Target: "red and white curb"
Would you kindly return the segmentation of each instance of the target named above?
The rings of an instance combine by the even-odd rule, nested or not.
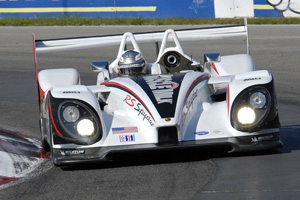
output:
[[[40,165],[43,160],[49,156],[49,153],[45,153],[39,144],[28,138],[23,135],[8,131],[0,130],[0,186],[7,183],[21,178],[32,172]]]

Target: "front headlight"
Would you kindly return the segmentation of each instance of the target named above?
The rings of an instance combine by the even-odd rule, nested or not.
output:
[[[251,132],[257,130],[262,124],[268,116],[270,112],[272,102],[271,95],[267,88],[262,86],[255,86],[246,89],[239,94],[234,101],[232,105],[231,116],[231,122],[232,126],[238,130],[243,131]]]
[[[65,100],[67,101],[62,101],[58,107],[58,117],[60,126],[61,132],[65,140],[71,141],[77,144],[81,144],[86,145],[92,144],[98,141],[102,138],[102,128],[100,120],[95,111],[92,107],[85,103],[77,100]]]
[[[252,107],[256,109],[260,109],[262,108],[266,105],[267,101],[267,97],[261,92],[254,92],[250,97],[250,103]]]
[[[91,136],[95,133],[95,129],[94,124],[91,120],[87,119],[82,119],[82,120],[78,122],[77,126],[77,130],[80,135],[85,136]]]
[[[63,106],[62,108],[62,112],[63,118],[66,122],[75,122],[79,119],[80,115],[78,108],[74,106],[70,106],[71,105],[67,106]]]
[[[254,108],[247,107],[243,107],[239,109],[237,114],[237,118],[240,123],[244,125],[251,124],[255,121],[256,117],[256,115],[253,109]]]

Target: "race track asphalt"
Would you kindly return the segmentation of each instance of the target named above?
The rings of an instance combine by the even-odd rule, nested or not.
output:
[[[279,108],[280,120],[282,125],[281,134],[285,146],[276,152],[227,154],[219,150],[209,149],[203,149],[163,152],[152,152],[116,155],[117,162],[69,168],[63,168],[53,167],[48,159],[26,179],[11,182],[8,186],[0,188],[0,199],[148,199],[297,199],[300,195],[300,131],[300,30],[300,26],[288,25],[250,25],[249,30],[251,54],[258,70],[263,69],[269,70],[274,75]],[[39,140],[38,109],[32,45],[32,32],[39,39],[112,34],[121,33],[128,31],[139,32],[158,30],[164,30],[168,28],[192,28],[197,26],[108,26],[90,27],[82,26],[80,27],[0,27],[0,128],[20,133],[35,140]],[[118,47],[41,55],[38,58],[39,69],[59,67],[76,67],[81,74],[82,83],[88,85],[95,84],[96,75],[89,71],[89,61],[106,60],[112,61],[116,55]],[[183,42],[182,45],[186,53],[197,59],[203,60],[203,53],[220,52],[224,55],[235,53],[245,52],[245,43],[241,41],[236,42],[230,41]],[[142,50],[148,62],[155,61],[155,45],[141,45]]]

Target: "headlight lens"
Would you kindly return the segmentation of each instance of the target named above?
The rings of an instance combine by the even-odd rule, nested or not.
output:
[[[238,120],[241,124],[252,124],[255,120],[256,116],[254,110],[252,108],[248,107],[241,107],[243,108],[239,109],[237,116]]]
[[[254,92],[250,97],[250,103],[252,107],[256,109],[260,109],[264,107],[266,105],[267,101],[267,99],[265,95],[261,92]]]
[[[63,117],[65,121],[66,119],[66,122],[75,122],[79,119],[80,115],[78,108],[77,108],[74,106],[65,106],[67,107],[62,107],[63,111],[62,111],[63,113]]]
[[[95,130],[94,124],[91,120],[87,119],[82,119],[82,120],[78,122],[77,126],[77,130],[80,135],[85,136],[92,136],[94,134]]]
[[[255,86],[248,88],[243,91],[237,96],[232,105],[231,116],[231,123],[234,128],[240,131],[244,131],[251,132],[257,130],[269,115],[271,108],[271,97],[270,93],[266,87],[260,86]]]
[[[102,129],[101,122],[96,112],[92,107],[85,103],[78,100],[67,100],[62,102],[58,108],[58,116],[60,124],[61,129],[64,129],[61,132],[65,140],[71,141],[77,144],[87,145],[92,144],[98,141],[102,138]]]

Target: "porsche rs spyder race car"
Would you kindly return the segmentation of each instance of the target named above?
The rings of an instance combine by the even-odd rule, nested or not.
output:
[[[54,165],[64,165],[105,160],[110,152],[119,151],[131,151],[214,145],[229,145],[232,152],[272,149],[282,146],[279,133],[280,124],[278,116],[276,97],[273,76],[267,70],[255,71],[254,63],[249,53],[222,56],[218,53],[208,53],[204,55],[204,62],[197,61],[185,54],[179,41],[216,39],[223,38],[237,38],[248,39],[247,25],[239,25],[213,28],[204,28],[175,31],[171,29],[164,32],[142,33],[133,34],[129,32],[120,35],[48,40],[36,40],[33,34],[36,77],[38,87],[40,119],[40,129],[43,149],[51,152]],[[86,86],[80,84],[80,76],[77,70],[72,68],[46,69],[38,71],[37,66],[37,54],[43,53],[110,46],[120,45],[116,59],[110,63],[106,61],[97,61],[91,62],[91,68],[97,75],[96,85]],[[138,44],[146,42],[161,42],[156,61],[152,63],[146,63]],[[125,50],[128,43],[133,46],[133,50]],[[174,41],[174,47],[167,46],[168,41]]]

